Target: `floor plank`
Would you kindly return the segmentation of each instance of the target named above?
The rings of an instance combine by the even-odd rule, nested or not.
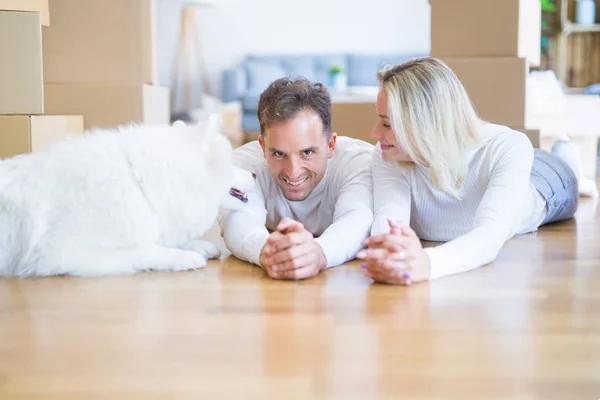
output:
[[[178,273],[156,273],[100,278],[0,279],[0,399],[147,399],[422,399],[600,399],[600,215],[594,202],[584,198],[575,220],[550,226],[536,233],[515,238],[505,245],[497,261],[476,271],[406,288],[375,285],[362,276],[358,261],[328,271],[315,279],[299,282],[272,282],[262,271],[231,258],[198,271]]]

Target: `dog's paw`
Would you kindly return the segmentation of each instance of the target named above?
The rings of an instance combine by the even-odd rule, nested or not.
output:
[[[207,259],[216,259],[220,257],[221,253],[217,246],[211,242],[203,240],[195,240],[191,242],[185,248],[202,255]]]
[[[180,251],[173,261],[170,269],[173,271],[181,271],[192,270],[201,268],[205,267],[207,263],[207,259],[203,255],[193,251]]]

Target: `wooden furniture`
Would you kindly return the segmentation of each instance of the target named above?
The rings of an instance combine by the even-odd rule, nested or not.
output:
[[[558,30],[554,42],[554,57],[553,68],[559,80],[569,88],[583,88],[592,84],[600,83],[600,23],[587,26],[575,24],[575,0],[556,0]],[[597,22],[600,17],[600,1],[596,0],[597,10]]]
[[[276,399],[354,400],[371,399],[597,399],[600,395],[600,246],[600,213],[590,199],[582,199],[576,220],[545,227],[541,231],[509,240],[494,263],[470,272],[406,288],[374,284],[363,276],[358,262],[330,269],[314,279],[296,282],[270,280],[262,270],[229,257],[198,271],[95,278],[0,279],[0,399],[59,400]]]

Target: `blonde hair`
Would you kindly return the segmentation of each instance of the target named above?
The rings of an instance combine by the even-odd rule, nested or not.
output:
[[[438,189],[458,198],[458,190],[466,178],[468,164],[467,153],[481,141],[478,130],[480,120],[465,89],[453,71],[443,61],[430,57],[413,59],[398,65],[381,70],[378,74],[379,85],[388,95],[388,117],[398,142],[412,160],[422,165],[429,167],[432,184]]]

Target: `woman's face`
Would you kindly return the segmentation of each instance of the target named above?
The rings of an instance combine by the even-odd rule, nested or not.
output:
[[[377,97],[376,110],[378,116],[378,120],[372,131],[371,136],[379,141],[382,152],[382,158],[387,161],[412,161],[400,146],[397,140],[394,132],[390,125],[389,118],[387,114],[388,95],[384,89],[380,89]]]

